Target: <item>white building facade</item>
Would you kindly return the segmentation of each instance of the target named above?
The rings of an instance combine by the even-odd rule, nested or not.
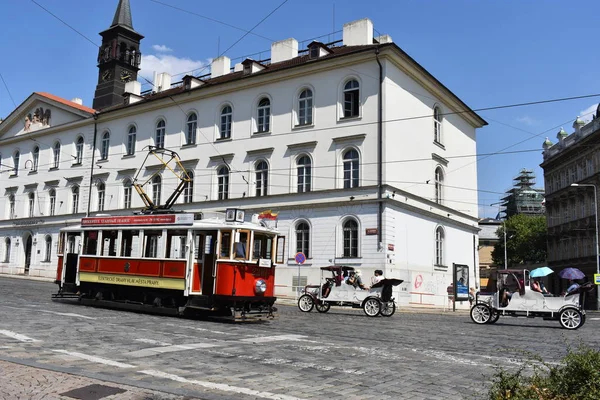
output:
[[[139,93],[139,82],[128,82],[123,104],[96,110],[44,93],[34,93],[0,124],[0,190],[4,195],[0,202],[0,273],[55,277],[58,230],[86,216],[100,213],[122,215],[140,211],[144,205],[131,186],[150,145],[177,151],[193,181],[180,197],[175,209],[190,212],[211,212],[233,207],[245,209],[247,216],[269,210],[278,217],[273,223],[285,238],[284,260],[277,267],[277,296],[294,296],[299,284],[319,282],[319,267],[341,263],[361,269],[366,282],[375,269],[383,269],[386,276],[404,279],[396,297],[400,305],[445,306],[453,263],[470,265],[472,287],[478,283],[477,165],[473,157],[460,157],[476,154],[476,129],[487,123],[391,41],[388,35],[373,39],[373,24],[366,19],[344,25],[342,43],[314,43],[299,51],[297,41],[290,39],[272,44],[270,61],[247,60],[232,67],[227,56],[214,59],[210,76],[186,78],[171,86],[169,74],[161,74],[154,93]],[[173,175],[163,174],[150,179],[145,189],[153,200],[164,202],[178,184]],[[159,167],[155,161],[139,172],[138,181],[146,181]],[[294,259],[299,251],[308,259],[300,267]]]

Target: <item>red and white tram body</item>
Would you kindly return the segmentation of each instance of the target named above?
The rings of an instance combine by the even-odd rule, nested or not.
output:
[[[277,232],[258,223],[244,221],[244,213],[240,210],[227,210],[226,218],[198,218],[201,214],[172,213],[125,216],[102,216],[83,218],[80,225],[61,229],[56,280],[60,290],[54,298],[77,298],[85,304],[120,305],[156,308],[178,314],[201,312],[238,319],[274,318],[275,257],[277,253]]]

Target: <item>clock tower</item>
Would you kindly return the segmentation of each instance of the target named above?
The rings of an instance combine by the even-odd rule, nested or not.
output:
[[[136,80],[141,60],[140,41],[144,37],[133,29],[131,11],[129,0],[119,0],[112,24],[108,29],[100,33],[102,41],[98,56],[98,67],[99,71],[98,80],[93,101],[93,109],[100,110],[114,105],[123,104],[123,96],[125,89],[125,83]]]

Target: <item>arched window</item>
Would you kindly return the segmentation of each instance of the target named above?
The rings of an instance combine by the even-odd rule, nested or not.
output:
[[[264,196],[268,194],[268,166],[266,161],[262,160],[257,162],[255,166],[256,186],[256,196]]]
[[[299,157],[297,164],[297,189],[298,193],[309,192],[311,191],[311,180],[312,176],[311,165],[311,159],[306,155]]]
[[[218,169],[217,173],[218,183],[218,200],[223,200],[228,199],[229,193],[229,169],[227,166],[223,166]]]
[[[28,196],[28,215],[29,217],[33,217],[34,216],[35,204],[35,195],[32,191]]]
[[[152,199],[153,203],[157,206],[160,205],[161,198],[162,180],[160,176],[156,175],[152,180]]]
[[[33,150],[32,157],[32,171],[34,172],[38,170],[39,162],[39,155],[40,151],[38,146],[35,146]]]
[[[359,186],[359,155],[357,150],[353,149],[348,149],[343,155],[343,184],[345,189],[350,188],[354,188]]]
[[[50,262],[51,258],[52,242],[52,237],[49,235],[47,235],[45,239],[45,254],[44,261],[46,262]]]
[[[313,122],[313,92],[309,89],[304,89],[300,94],[298,100],[298,125],[311,125]]]
[[[164,148],[165,144],[165,139],[166,125],[165,121],[162,119],[157,122],[155,136],[155,146],[160,149]]]
[[[71,191],[72,197],[72,213],[78,213],[79,207],[79,186],[73,186]]]
[[[55,168],[59,168],[60,160],[60,158],[61,146],[59,142],[56,142],[53,147],[53,162],[52,167]]]
[[[441,108],[438,106],[434,106],[433,112],[434,120],[434,141],[441,144],[442,142],[442,124],[443,118]]]
[[[5,249],[4,262],[6,263],[10,262],[11,250],[11,239],[9,238],[5,238]]]
[[[192,112],[188,117],[187,119],[186,140],[186,145],[191,145],[196,143],[197,121],[197,114]]]
[[[437,226],[435,233],[435,265],[444,266],[444,242],[445,236],[443,228],[441,226]]]
[[[76,142],[76,150],[75,163],[77,164],[81,164],[83,160],[83,153],[84,141],[83,137],[79,136]]]
[[[105,207],[105,184],[102,182],[97,184],[97,191],[98,199],[97,197],[98,205],[98,211],[104,211]]]
[[[353,219],[349,219],[344,222],[343,227],[343,257],[358,257],[358,223]]]
[[[222,108],[220,118],[220,132],[219,139],[227,139],[231,138],[232,128],[232,106],[227,105]]]
[[[135,154],[136,142],[136,131],[137,131],[135,126],[131,126],[128,131],[126,147],[126,153],[127,155],[131,155]]]
[[[194,176],[193,171],[189,170],[186,171],[188,177],[189,177],[190,181],[186,183],[183,193],[183,199],[184,203],[192,203],[193,201],[194,178]]]
[[[439,204],[442,204],[443,198],[443,191],[444,175],[443,171],[441,167],[437,167],[435,171],[435,202]]]
[[[102,160],[106,160],[108,159],[110,143],[110,134],[108,131],[103,134],[101,143],[100,152],[100,159]]]
[[[262,132],[269,132],[270,130],[271,107],[269,99],[265,97],[260,100],[258,104],[257,113],[257,132],[261,133]]]
[[[50,216],[54,216],[55,215],[56,207],[56,191],[53,189],[52,188],[49,192],[49,214]]]
[[[20,166],[20,152],[18,151],[16,151],[13,156],[13,175],[18,175],[19,170]]]
[[[9,194],[9,208],[8,213],[9,211],[9,219],[13,219],[16,218],[15,211],[15,207],[16,203],[15,201],[15,197],[12,193],[10,196]]]
[[[295,233],[296,237],[296,253],[301,252],[305,255],[306,259],[310,257],[310,227],[308,223],[304,221],[296,223]]]
[[[126,210],[127,209],[131,208],[132,194],[132,183],[130,179],[126,179],[123,184],[123,206]]]
[[[343,117],[346,118],[355,117],[359,116],[360,96],[360,87],[358,81],[354,79],[352,79],[345,84],[343,92]]]

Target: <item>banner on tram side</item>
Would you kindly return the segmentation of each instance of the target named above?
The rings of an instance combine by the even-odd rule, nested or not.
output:
[[[163,215],[145,215],[123,216],[91,217],[85,217],[81,219],[81,227],[104,226],[127,225],[189,225],[193,224],[194,218],[193,214],[167,214]]]

